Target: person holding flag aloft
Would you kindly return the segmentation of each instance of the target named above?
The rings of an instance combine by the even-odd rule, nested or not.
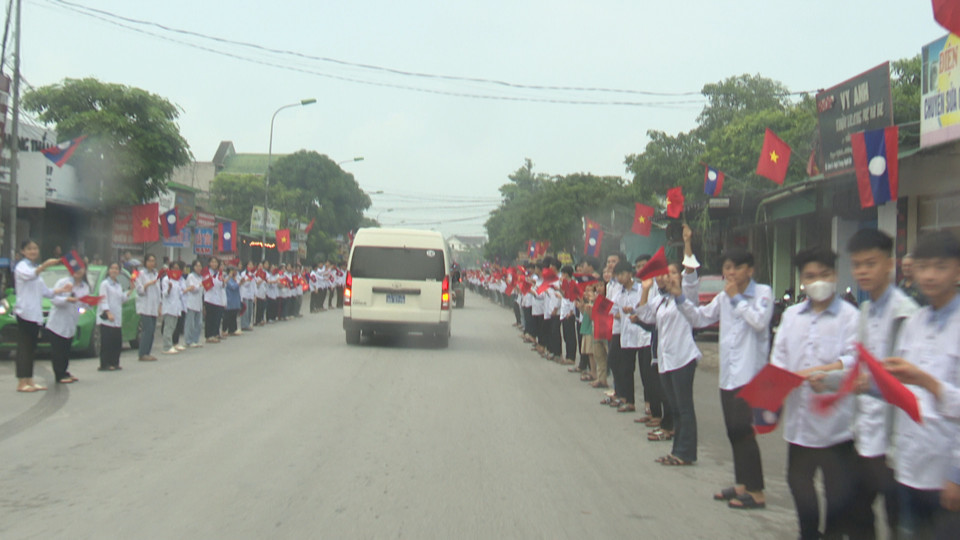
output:
[[[733,453],[735,485],[724,489],[714,495],[714,499],[728,502],[730,508],[749,509],[765,507],[764,482],[760,450],[755,437],[752,408],[736,394],[766,365],[769,353],[770,335],[769,325],[773,314],[773,295],[771,287],[753,281],[754,265],[753,255],[743,250],[734,248],[725,252],[722,257],[722,270],[725,281],[724,290],[705,306],[698,306],[693,299],[678,300],[678,308],[694,328],[706,327],[720,321],[719,352],[720,363],[719,370],[720,400],[728,437]]]

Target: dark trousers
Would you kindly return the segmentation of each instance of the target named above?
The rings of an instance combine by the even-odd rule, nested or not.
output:
[[[267,298],[266,321],[274,321],[278,318],[279,304],[279,298]]]
[[[121,328],[103,325],[99,326],[101,339],[100,360],[100,368],[117,367],[120,363],[120,356],[122,348],[122,332]]]
[[[18,345],[16,361],[16,378],[32,378],[37,345],[39,340],[40,332],[40,325],[31,321],[24,320],[17,316],[18,334]]]
[[[185,326],[185,320],[186,318],[185,313],[181,313],[181,314],[178,318],[177,323],[172,338],[174,345],[179,344],[181,336],[183,335]]]
[[[535,336],[534,321],[531,307],[523,307],[522,310],[523,315],[524,333],[530,336]]]
[[[267,302],[266,298],[256,298],[256,316],[255,323],[261,323],[265,322],[266,314]]]
[[[59,381],[70,376],[68,371],[69,363],[69,357],[73,338],[65,338],[53,332],[47,331],[47,337],[51,346],[51,359],[52,367],[54,372],[55,380]]]
[[[893,470],[887,466],[886,456],[866,457],[857,455],[856,477],[853,498],[850,511],[851,515],[851,522],[850,539],[855,540],[873,540],[876,536],[876,517],[872,507],[877,495],[883,495],[888,527],[890,531],[896,531],[899,520],[899,503],[897,495],[898,490]]]
[[[735,396],[741,389],[736,388],[731,390],[720,390],[720,399],[728,438],[732,447],[735,478],[736,484],[745,486],[747,491],[755,492],[764,490],[764,483],[760,450],[757,443],[753,426],[753,410],[744,400]]]
[[[693,396],[693,384],[696,371],[697,361],[695,360],[676,370],[663,373],[661,379],[673,416],[673,426],[674,434],[672,454],[676,457],[689,462],[696,461],[698,440],[697,433],[697,424]]]
[[[561,322],[558,317],[554,317],[545,321],[547,328],[547,339],[546,346],[548,351],[552,354],[558,356],[562,355]]]
[[[545,330],[544,319],[542,315],[533,315],[534,323],[534,335],[536,339],[538,345],[544,346],[546,333]]]
[[[317,311],[317,304],[319,297],[319,291],[310,291],[310,313]]]
[[[657,366],[653,364],[653,347],[649,346],[641,349],[639,356],[639,368],[643,392],[644,401],[649,404],[652,417],[662,419],[664,415],[664,411],[667,407],[660,379]]]
[[[342,308],[343,306],[344,290],[344,286],[339,286],[336,288],[337,302],[337,308]]]
[[[328,290],[327,289],[323,289],[319,291],[318,308],[319,309],[324,309],[324,304],[326,300],[328,292]]]
[[[206,317],[205,322],[205,336],[207,339],[219,337],[222,319],[224,310],[223,306],[216,305],[205,302],[204,304]]]
[[[577,330],[576,318],[572,315],[561,321],[563,336],[566,352],[565,356],[566,360],[573,362],[577,359],[578,341],[579,334]]]
[[[622,398],[624,390],[622,387],[623,383],[619,365],[621,348],[620,343],[620,334],[613,334],[608,346],[607,362],[608,368],[613,378],[613,388],[616,396]]]
[[[619,354],[618,365],[619,375],[615,375],[615,380],[619,380],[622,394],[617,393],[629,404],[635,404],[635,391],[634,370],[637,360],[638,353],[642,350],[637,348],[621,348]],[[649,352],[649,348],[645,349]]]
[[[516,321],[516,324],[519,325],[522,323],[522,319],[521,310],[518,303],[512,301],[512,305]]]
[[[234,333],[238,330],[237,319],[239,313],[239,309],[227,309],[224,313],[223,324],[223,328],[224,332],[229,333]]]
[[[949,512],[940,505],[940,490],[918,490],[902,484],[897,484],[897,495],[900,507],[899,512],[899,531],[900,537],[920,540],[952,540],[956,539],[960,530],[960,512]]]
[[[795,505],[799,523],[801,539],[839,539],[849,530],[853,472],[856,466],[856,454],[852,440],[829,447],[823,448],[810,448],[792,444],[788,444],[787,480]],[[814,475],[819,468],[822,472],[826,505],[826,523],[823,535],[819,533],[820,513],[818,498],[814,483]]]

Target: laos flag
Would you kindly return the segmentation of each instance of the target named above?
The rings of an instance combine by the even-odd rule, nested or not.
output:
[[[714,197],[718,197],[721,193],[725,177],[724,173],[710,166],[706,166],[704,184],[704,193],[709,196]]]
[[[217,227],[217,245],[219,253],[232,253],[236,252],[237,244],[236,236],[237,230],[237,226],[235,221],[231,221],[218,224]]]
[[[81,142],[86,138],[86,135],[65,142],[42,150],[41,153],[58,167],[62,167],[72,156]]]
[[[160,216],[160,224],[162,236],[165,238],[173,237],[178,235],[180,230],[179,221],[178,210],[174,208]]]
[[[851,144],[859,194],[862,209],[898,199],[898,126],[891,126],[880,130],[868,131],[851,134]]]
[[[601,250],[604,233],[600,224],[589,219],[585,219],[586,226],[584,248],[584,254],[588,256],[599,257]]]

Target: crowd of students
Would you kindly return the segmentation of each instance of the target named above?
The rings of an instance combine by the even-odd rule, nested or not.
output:
[[[692,385],[700,355],[692,330],[719,323],[719,399],[733,456],[733,482],[712,495],[737,510],[765,508],[763,461],[755,435],[772,431],[779,419],[787,446],[787,481],[796,511],[800,538],[875,538],[882,529],[888,538],[960,538],[960,294],[960,242],[947,231],[923,235],[909,258],[904,291],[894,284],[893,240],[880,230],[860,229],[846,246],[853,277],[868,299],[856,307],[837,294],[837,253],[816,247],[797,252],[794,262],[805,299],[786,309],[777,329],[770,329],[775,304],[771,287],[754,281],[754,257],[747,251],[732,248],[721,256],[725,289],[706,305],[698,304],[698,263],[691,248],[692,231],[684,225],[685,258],[652,278],[640,274],[651,257],[641,255],[630,264],[623,254],[611,254],[602,268],[598,259],[586,256],[574,269],[550,257],[511,268],[491,268],[467,273],[471,287],[513,308],[517,329],[542,357],[567,365],[594,388],[614,387],[601,402],[622,413],[644,410],[635,421],[649,427],[648,441],[672,441],[672,450],[655,461],[665,466],[690,466],[697,462],[697,423]],[[786,396],[781,413],[752,408],[739,394],[769,363],[793,374],[801,384]],[[867,370],[859,368],[858,344],[881,361],[882,369],[903,384],[919,404],[919,423],[894,405]],[[634,373],[639,368],[643,401],[635,399]],[[814,484],[818,470],[822,476],[823,502]],[[884,513],[874,512],[881,499]]]
[[[119,371],[122,346],[123,304],[133,296],[139,318],[138,359],[145,362],[158,360],[152,355],[157,330],[161,332],[162,354],[172,355],[253,331],[255,327],[300,317],[303,298],[309,292],[310,313],[342,307],[346,270],[330,261],[310,267],[249,261],[242,268],[237,259],[225,264],[217,257],[211,257],[205,262],[198,259],[188,266],[183,261],[169,261],[159,266],[155,255],[146,255],[142,263],[135,260],[109,263],[106,277],[99,285],[98,296],[90,296],[94,286],[88,282],[86,264],[80,261],[71,262],[70,276],[62,278],[50,289],[40,276],[44,271],[62,262],[55,257],[40,263],[40,245],[29,239],[21,244],[21,258],[14,268],[16,303],[13,310],[18,323],[18,347],[16,361],[17,392],[31,393],[48,389],[32,378],[37,346],[41,339],[49,340],[55,381],[59,384],[70,384],[79,380],[69,372],[69,359],[81,312],[85,304],[95,308],[100,344],[100,371]],[[130,276],[130,285],[126,289],[119,278],[125,267]],[[49,315],[44,317],[43,298],[50,299]]]

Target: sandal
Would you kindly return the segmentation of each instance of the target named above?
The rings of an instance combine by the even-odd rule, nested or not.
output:
[[[600,404],[603,405],[608,405],[610,404],[615,400],[611,397],[605,397],[605,398],[601,400]]]
[[[592,375],[586,374],[582,374],[580,378],[580,380],[585,382],[594,381],[595,379]]]
[[[577,367],[573,367],[568,369],[568,372],[575,373],[581,372],[584,370],[580,369],[577,365]]]
[[[669,455],[667,460],[661,463],[661,465],[668,466],[689,466],[693,465],[693,462],[686,461],[671,455]]]
[[[759,502],[755,500],[753,496],[748,493],[744,493],[730,500],[728,503],[728,507],[736,509],[762,509],[766,507],[765,502]],[[733,504],[738,503],[740,504]]]
[[[714,493],[713,499],[719,501],[729,501],[738,497],[739,496],[737,492],[735,487],[730,487],[722,489],[719,493]]]
[[[657,463],[664,464],[664,463],[672,458],[672,456],[670,455],[665,455],[655,459],[656,464]]]
[[[659,428],[661,424],[661,418],[652,418],[652,419],[646,422],[645,425],[646,427],[655,428]]]
[[[652,420],[654,418],[650,415],[650,411],[646,411],[645,416],[639,417],[635,419],[634,420],[635,423],[646,423]]]
[[[648,433],[647,439],[652,442],[665,441],[670,441],[673,437],[673,433],[662,430],[655,430],[655,431]]]
[[[636,409],[634,405],[628,403],[619,407],[617,410],[618,413],[636,412]]]
[[[609,388],[609,387],[608,383],[604,382],[596,381],[590,384],[591,387],[596,388]]]

